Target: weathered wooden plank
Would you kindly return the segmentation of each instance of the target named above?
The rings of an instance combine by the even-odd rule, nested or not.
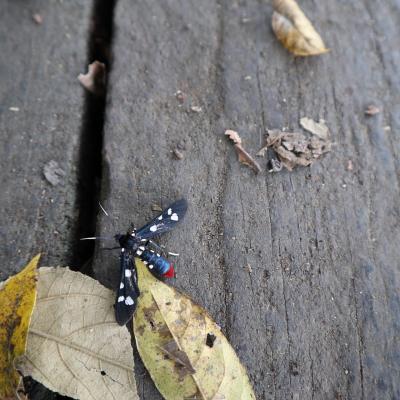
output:
[[[0,40],[1,44],[0,65],[1,82],[0,87],[0,131],[2,146],[0,150],[2,190],[0,194],[1,216],[1,257],[0,280],[17,271],[37,252],[43,252],[43,262],[47,264],[65,264],[72,260],[71,247],[77,214],[75,209],[78,150],[84,106],[83,90],[77,80],[77,75],[86,68],[91,2],[84,1],[34,0],[27,2],[7,0],[0,3]],[[43,168],[50,160],[55,160],[66,173],[59,185],[53,186],[43,177]],[[41,14],[43,23],[38,25],[31,16],[36,13]]]
[[[396,46],[400,31],[397,19],[400,3],[395,0],[377,6],[368,0],[342,3],[302,1],[302,6],[333,51],[323,57],[295,60],[276,41],[269,26],[271,6],[255,0],[236,2],[155,1],[134,3],[119,0],[116,16],[117,34],[114,40],[114,65],[111,77],[111,96],[105,132],[105,173],[103,197],[107,209],[114,215],[122,232],[132,220],[139,225],[152,216],[151,203],[165,204],[184,195],[191,203],[186,223],[161,240],[171,249],[181,253],[176,284],[209,309],[230,339],[247,368],[259,399],[390,399],[400,397],[399,299],[399,186],[398,133],[400,121],[399,56]],[[229,127],[238,130],[252,154],[259,150],[265,128],[297,128],[301,116],[326,119],[336,145],[333,152],[316,165],[290,173],[257,176],[237,162],[235,154],[222,132]],[[117,257],[98,250],[94,268],[99,279],[113,286],[118,280]],[[143,398],[159,398],[148,377],[138,379]],[[102,216],[98,231],[103,235],[114,233],[113,221]],[[384,112],[367,118],[362,111],[369,103],[377,103]],[[175,160],[170,151],[178,145],[185,147],[183,160]],[[173,94],[179,89],[187,96],[182,105]],[[200,113],[189,112],[192,105],[203,107]],[[346,170],[347,161],[352,159],[353,171]]]

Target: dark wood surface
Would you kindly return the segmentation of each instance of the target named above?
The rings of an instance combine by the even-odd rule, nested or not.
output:
[[[271,4],[259,1],[181,1],[175,0],[138,2],[119,0],[114,14],[113,63],[109,80],[103,150],[102,203],[113,218],[98,214],[98,235],[111,235],[125,231],[132,221],[138,226],[153,216],[152,204],[163,206],[183,196],[189,200],[189,210],[184,224],[159,240],[171,250],[182,254],[175,262],[178,276],[174,284],[206,308],[222,328],[247,369],[259,399],[400,399],[400,297],[399,154],[400,104],[399,1],[375,2],[368,0],[338,2],[303,0],[300,4],[332,51],[324,56],[297,60],[281,47],[270,30]],[[75,157],[82,114],[82,96],[75,79],[85,59],[87,12],[77,11],[75,2],[49,2],[59,8],[52,22],[59,37],[63,21],[72,21],[73,46],[59,41],[51,31],[46,46],[43,26],[18,25],[29,39],[20,32],[13,37],[2,25],[1,31],[9,40],[2,47],[2,64],[9,59],[20,60],[21,67],[2,66],[0,131],[4,134],[1,205],[6,211],[2,217],[2,257],[12,268],[2,268],[3,277],[19,269],[26,258],[46,244],[51,262],[66,260],[70,250],[70,230],[61,231],[62,240],[49,240],[62,215],[73,216],[73,192],[66,186],[51,188],[41,177],[42,164],[56,157],[74,182]],[[226,129],[238,130],[249,153],[255,154],[262,145],[265,129],[288,127],[297,131],[302,116],[325,119],[335,144],[332,152],[311,167],[273,174],[265,173],[266,158],[260,160],[264,171],[258,175],[238,163],[233,147],[223,134]],[[92,265],[95,277],[110,287],[116,287],[119,273],[117,253],[100,250],[111,243],[99,244]],[[139,391],[142,399],[161,399],[139,360],[136,368]],[[55,53],[68,68],[58,71],[53,84],[42,77],[38,66]],[[29,116],[7,111],[14,99],[33,110]],[[8,1],[6,10],[19,19],[21,3]],[[55,191],[53,203],[39,199],[43,189]],[[382,112],[373,116],[364,116],[364,109],[374,103]],[[17,152],[18,136],[25,132],[30,135]],[[178,147],[185,157],[178,161],[171,152]],[[32,102],[44,91],[47,103]],[[178,89],[185,94],[183,104],[175,97]],[[48,144],[54,142],[54,157],[49,155]],[[203,108],[199,114],[190,110],[193,105]],[[39,85],[31,99],[27,91]],[[29,137],[41,142],[28,146]],[[31,43],[38,34],[37,51]],[[49,133],[55,123],[57,135]],[[16,256],[15,248],[21,248],[22,255]],[[45,120],[49,129],[39,129]],[[349,159],[354,169],[347,170]],[[18,166],[20,174],[11,174]]]
[[[87,58],[87,39],[89,32],[90,3],[83,1],[33,0],[27,1],[3,0],[0,5],[0,127],[1,142],[0,155],[1,168],[0,172],[1,184],[0,198],[1,212],[0,230],[1,234],[0,280],[20,270],[38,251],[43,253],[42,262],[48,265],[64,265],[70,262],[73,238],[77,217],[76,203],[77,170],[82,121],[84,110],[84,95],[77,79],[78,74],[85,70]],[[53,186],[44,178],[43,171],[45,165],[52,160],[56,161],[66,174],[58,185]],[[42,15],[43,22],[40,26],[32,19],[34,13]]]

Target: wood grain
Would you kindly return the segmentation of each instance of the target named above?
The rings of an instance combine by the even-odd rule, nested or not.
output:
[[[177,285],[208,309],[226,333],[247,368],[259,399],[392,399],[400,396],[399,295],[399,145],[400,103],[399,54],[396,48],[400,31],[398,22],[399,0],[377,5],[372,1],[336,2],[301,1],[301,5],[332,51],[322,57],[295,59],[276,41],[270,28],[271,6],[261,1],[162,1],[132,2],[121,0],[117,4],[110,99],[105,130],[103,199],[119,230],[123,232],[132,220],[139,226],[152,216],[151,203],[164,205],[184,195],[191,204],[185,224],[160,240],[171,250],[179,252]],[[237,162],[233,147],[223,135],[225,129],[237,129],[248,151],[254,154],[260,149],[266,128],[299,129],[300,117],[325,118],[335,144],[333,152],[310,168],[258,176]],[[94,268],[99,279],[113,286],[118,282],[117,256],[98,250]],[[160,399],[148,376],[139,379],[142,398]],[[113,221],[103,216],[99,223],[99,234],[114,233]],[[376,103],[383,112],[371,117],[363,115],[365,106]],[[184,158],[177,161],[171,152],[178,146]],[[174,95],[179,89],[184,95],[184,103]],[[192,106],[203,107],[200,113],[190,112]],[[350,172],[346,167],[350,159],[354,167]]]
[[[0,132],[2,144],[0,151],[1,168],[0,172],[1,182],[0,204],[2,210],[0,223],[1,241],[1,258],[0,280],[20,270],[33,255],[39,252],[44,253],[41,262],[50,265],[70,263],[74,226],[77,216],[75,206],[77,179],[77,163],[84,106],[83,90],[77,80],[77,75],[85,70],[87,53],[86,46],[89,29],[90,2],[81,1],[33,0],[29,2],[6,0],[0,3],[0,40],[1,44],[0,65],[1,82],[0,87]],[[59,185],[53,186],[44,178],[43,169],[50,160],[55,160],[66,174]],[[42,16],[42,24],[37,24],[32,17],[36,13]]]

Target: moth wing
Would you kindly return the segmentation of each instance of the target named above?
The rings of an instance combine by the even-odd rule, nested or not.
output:
[[[136,308],[137,300],[140,294],[137,282],[137,275],[135,263],[133,255],[122,248],[120,256],[120,284],[117,293],[115,307],[115,313],[116,319],[119,325],[125,325],[132,317]]]
[[[166,232],[174,228],[184,217],[186,213],[187,209],[187,201],[184,199],[182,199],[177,201],[170,205],[162,211],[162,213],[138,230],[136,234],[136,237],[141,240],[146,240],[151,238],[155,236]]]

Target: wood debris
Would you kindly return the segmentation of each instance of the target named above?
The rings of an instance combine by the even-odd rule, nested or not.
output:
[[[78,79],[84,88],[90,92],[98,96],[103,96],[105,92],[106,78],[106,69],[105,64],[98,61],[94,61],[93,63],[89,64],[88,68],[88,72],[85,74],[79,74]]]
[[[190,110],[195,113],[198,113],[202,112],[202,108],[199,106],[192,106],[191,105]]]
[[[370,116],[376,115],[376,114],[380,113],[380,109],[376,106],[374,105],[370,105],[364,110],[365,115]]]
[[[42,15],[38,13],[34,13],[33,15],[32,13],[32,18],[34,22],[38,25],[41,25],[43,23],[43,19]]]
[[[281,164],[290,171],[292,171],[296,165],[304,166],[310,166],[315,160],[320,158],[323,154],[330,151],[332,144],[330,140],[325,140],[315,135],[308,137],[301,133],[295,132],[285,132],[276,129],[272,130],[268,130],[266,137],[265,145],[258,154],[264,154],[267,148],[271,148],[275,151]]]
[[[254,170],[255,174],[261,172],[261,167],[248,152],[244,149],[242,145],[242,141],[239,135],[236,131],[230,130],[226,130],[225,135],[229,137],[233,142],[237,153],[239,162],[250,167],[250,168]]]
[[[347,171],[353,171],[354,168],[352,160],[348,160],[347,163],[347,168],[346,166]]]
[[[312,119],[307,117],[304,117],[300,119],[300,125],[306,130],[315,135],[316,135],[322,139],[327,140],[329,137],[329,130],[327,126],[326,125],[325,120],[321,119],[317,122]]]
[[[55,186],[61,183],[66,174],[64,170],[63,169],[59,167],[59,165],[56,161],[52,160],[51,161],[50,161],[44,166],[43,173],[45,177],[48,182]]]
[[[180,90],[178,90],[175,94],[176,99],[177,99],[180,104],[183,104],[186,98],[186,95]]]
[[[177,148],[175,148],[172,152],[176,159],[181,160],[184,158],[184,154]]]

